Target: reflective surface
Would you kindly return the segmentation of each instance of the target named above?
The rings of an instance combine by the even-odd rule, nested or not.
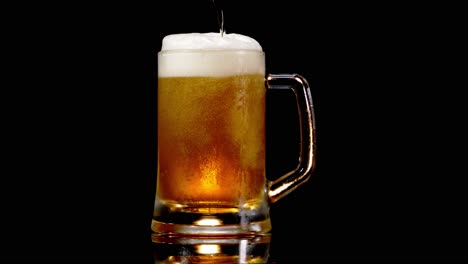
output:
[[[182,237],[160,236],[152,236],[153,243],[154,264],[167,263],[269,263],[270,251],[271,234],[265,234],[256,236],[242,237],[195,237],[186,236]]]

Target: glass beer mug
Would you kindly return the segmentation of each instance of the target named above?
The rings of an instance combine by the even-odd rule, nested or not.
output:
[[[270,206],[309,179],[315,165],[315,125],[312,98],[307,81],[298,74],[265,74],[265,55],[259,43],[249,37],[237,34],[190,33],[169,35],[164,38],[162,48],[158,55],[158,153],[157,184],[154,211],[151,227],[154,236],[169,235],[194,236],[247,236],[269,232],[272,228],[269,213]],[[298,166],[292,171],[273,180],[267,180],[265,165],[265,110],[266,93],[268,89],[280,89],[290,88],[295,93],[299,115],[300,135],[301,141]]]

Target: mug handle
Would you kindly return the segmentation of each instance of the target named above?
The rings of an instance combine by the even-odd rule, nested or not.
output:
[[[294,92],[298,111],[299,121],[300,141],[299,162],[296,168],[276,179],[268,182],[268,195],[270,203],[274,203],[288,194],[307,181],[310,177],[315,168],[316,139],[315,132],[315,118],[312,98],[309,86],[307,80],[299,74],[269,74],[266,79],[266,85],[267,89],[290,89]]]

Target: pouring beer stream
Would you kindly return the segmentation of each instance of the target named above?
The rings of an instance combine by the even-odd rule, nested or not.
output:
[[[220,32],[222,38],[225,32],[224,27],[224,14],[222,8],[220,8],[216,5],[215,0],[212,0],[213,4],[216,11],[218,24]]]

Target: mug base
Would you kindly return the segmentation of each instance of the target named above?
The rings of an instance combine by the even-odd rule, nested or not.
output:
[[[204,225],[196,224],[178,224],[161,222],[153,219],[151,226],[153,233],[160,234],[168,234],[175,235],[179,234],[185,236],[185,235],[198,236],[232,236],[239,237],[265,233],[269,232],[271,229],[271,224],[269,219],[254,222],[224,225],[209,225],[208,223],[222,223],[223,222],[212,216],[207,217],[201,217],[199,221]],[[203,224],[204,221],[207,225]]]
[[[233,236],[237,237],[255,235],[269,232],[271,229],[271,223],[267,209],[263,206],[252,206],[241,208],[218,206],[186,207],[181,207],[170,204],[159,205],[156,209],[151,225],[152,232],[156,234],[167,234],[187,236]]]

